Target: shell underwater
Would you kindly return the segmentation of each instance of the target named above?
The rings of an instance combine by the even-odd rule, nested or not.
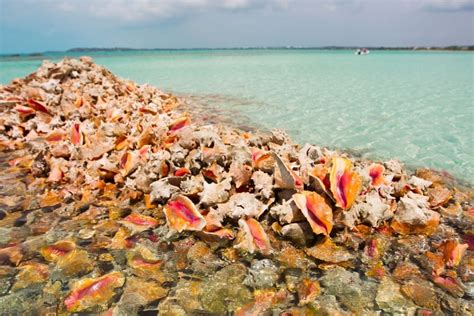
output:
[[[140,85],[118,78],[86,56],[78,59],[66,59],[56,64],[47,61],[34,73],[0,88],[0,314],[42,314],[93,313],[111,315],[147,313],[169,315],[202,314],[267,315],[335,315],[369,314],[439,315],[444,314],[472,315],[474,311],[474,190],[462,186],[446,174],[426,169],[408,172],[399,161],[373,162],[316,146],[294,144],[282,130],[247,132],[226,124],[209,124],[198,118],[191,106],[184,111],[182,100],[148,85]]]

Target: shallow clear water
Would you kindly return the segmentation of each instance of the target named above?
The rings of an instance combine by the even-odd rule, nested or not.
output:
[[[249,118],[249,124],[258,124],[270,128],[285,128],[297,142],[308,142],[331,147],[348,148],[359,151],[372,158],[398,158],[413,166],[427,166],[445,170],[471,182],[474,176],[474,54],[467,52],[441,52],[375,51],[366,56],[356,56],[350,51],[300,50],[197,50],[193,51],[156,51],[91,53],[95,60],[119,76],[132,79],[140,83],[148,83],[178,94],[196,96],[220,107],[239,111]],[[0,61],[0,82],[5,83],[34,71],[40,64],[40,60],[31,59],[5,60]],[[51,53],[48,58],[55,60],[62,56]]]

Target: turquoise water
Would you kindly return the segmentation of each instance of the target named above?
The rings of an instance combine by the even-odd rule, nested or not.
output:
[[[368,56],[357,56],[349,51],[301,50],[198,50],[194,51],[155,51],[91,53],[96,62],[105,66],[119,76],[132,79],[140,83],[149,83],[162,89],[184,95],[196,96],[222,108],[235,110],[247,116],[250,124],[257,124],[269,128],[283,128],[298,142],[309,142],[329,147],[348,148],[358,151],[371,158],[398,158],[412,166],[427,166],[444,170],[471,182],[474,176],[474,54],[467,52],[372,51]],[[0,64],[0,82],[4,84],[15,77],[20,77],[34,71],[40,64],[40,60],[4,60]],[[48,58],[56,60],[61,56],[52,54]]]

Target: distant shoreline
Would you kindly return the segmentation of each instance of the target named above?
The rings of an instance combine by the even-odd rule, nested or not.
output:
[[[22,53],[0,54],[0,58],[25,57],[40,57],[48,54],[61,53],[85,53],[96,52],[137,51],[192,51],[201,50],[205,51],[220,50],[354,50],[362,48],[362,46],[335,46],[313,47],[283,46],[278,47],[244,47],[222,48],[142,48],[136,48],[118,47],[108,48],[90,47],[92,48],[84,47],[73,48],[63,51],[50,51],[31,53]],[[373,47],[363,47],[373,51],[474,51],[474,45],[452,45],[450,46],[439,46],[435,47],[419,46],[412,46],[390,47],[377,46]]]

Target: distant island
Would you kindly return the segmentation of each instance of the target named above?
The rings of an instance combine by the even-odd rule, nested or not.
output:
[[[190,50],[241,50],[264,49],[289,49],[316,50],[314,49],[323,50],[354,50],[362,48],[366,48],[370,50],[409,50],[432,51],[474,51],[474,45],[453,45],[449,46],[438,46],[434,47],[422,46],[410,46],[392,47],[376,46],[372,47],[368,46],[367,47],[357,46],[334,46],[312,47],[287,46],[265,47],[243,47],[221,48],[144,48],[129,48],[125,47],[103,48],[98,47],[96,48],[73,48],[66,51],[67,52],[98,52],[102,51],[106,52],[111,51],[167,51],[171,50],[175,51]]]
[[[423,46],[405,46],[395,47],[373,46],[334,46],[312,47],[288,46],[260,47],[243,47],[221,48],[155,48],[149,48],[107,47],[84,47],[72,48],[65,51],[51,51],[31,53],[20,53],[0,54],[0,58],[6,58],[10,59],[25,58],[37,59],[51,54],[60,55],[67,53],[80,53],[103,52],[114,52],[121,51],[125,52],[130,51],[178,51],[213,50],[256,50],[260,49],[273,50],[280,50],[284,49],[293,50],[355,50],[363,48],[374,51],[440,51],[474,51],[474,45],[452,45],[450,46],[437,46],[433,47]]]

